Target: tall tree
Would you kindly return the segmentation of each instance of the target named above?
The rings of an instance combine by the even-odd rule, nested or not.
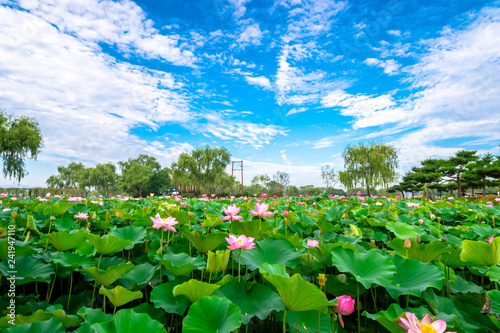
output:
[[[225,148],[215,147],[208,146],[193,150],[190,154],[186,153],[181,154],[176,162],[172,163],[171,167],[174,186],[186,187],[197,186],[197,189],[213,193],[219,188],[223,187],[225,182],[221,179],[226,177],[225,169],[230,162],[230,154]]]
[[[343,154],[345,170],[339,173],[339,180],[346,188],[351,189],[360,186],[365,187],[369,196],[371,191],[369,190],[381,185],[386,186],[395,181],[397,176],[396,169],[398,166],[398,153],[396,149],[391,146],[374,142],[368,146],[361,143],[357,146],[348,146]]]
[[[72,161],[66,166],[61,166],[63,165],[57,167],[58,173],[59,174],[50,176],[46,181],[47,186],[54,188],[69,189],[77,189],[81,194],[86,195],[89,191],[91,186],[92,186],[90,178],[90,170],[84,166],[82,162],[76,162]]]
[[[89,170],[90,176],[90,183],[101,193],[106,197],[109,197],[111,193],[116,187],[118,179],[118,176],[116,172],[116,166],[112,163],[109,162],[104,164],[98,164],[93,168]]]
[[[282,195],[286,195],[286,190],[287,188],[290,184],[290,176],[287,172],[278,171],[273,175],[273,180],[278,184],[277,189],[278,192]]]
[[[333,168],[329,165],[325,165],[321,167],[321,175],[322,179],[325,184],[327,193],[331,193],[329,191],[330,188],[336,181],[337,176]]]
[[[475,155],[477,151],[471,151],[463,150],[457,152],[454,156],[442,163],[440,170],[445,176],[444,180],[450,183],[456,183],[456,188],[458,191],[457,197],[462,197],[462,175],[472,167],[472,162],[476,161],[479,157]],[[455,187],[450,185],[450,189],[453,190]]]
[[[149,188],[151,179],[156,172],[160,171],[161,167],[160,163],[156,159],[155,157],[144,154],[140,154],[137,158],[130,158],[126,161],[117,162],[121,170],[121,176],[119,179],[119,185],[124,191],[133,195],[142,196],[149,194],[147,191]]]
[[[18,182],[28,174],[26,169],[24,160],[28,158],[36,159],[43,145],[43,139],[39,125],[35,119],[23,116],[17,117],[13,117],[4,113],[0,108],[0,155],[3,160],[3,176],[13,178]]]
[[[495,156],[489,153],[484,155],[479,158],[474,162],[469,165],[470,169],[464,173],[463,177],[466,181],[466,182],[472,186],[478,186],[482,188],[482,192],[484,197],[486,194],[486,187],[499,185],[500,173],[500,163],[497,162],[500,160],[495,160]]]
[[[252,178],[251,183],[252,185],[256,187],[258,193],[259,192],[266,192],[268,183],[272,180],[270,178],[267,174],[263,174],[261,175],[257,175]]]

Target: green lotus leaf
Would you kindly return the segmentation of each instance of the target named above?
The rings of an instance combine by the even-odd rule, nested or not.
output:
[[[460,259],[465,262],[467,262],[474,266],[496,266],[500,261],[500,237],[497,237],[490,243],[482,241],[478,241],[464,240],[462,243],[462,252],[460,255]]]
[[[299,329],[298,332],[301,333],[309,333],[313,332],[330,333],[332,332],[331,323],[331,319],[329,314],[319,313],[315,310],[311,310],[307,311],[293,312],[289,312],[288,311],[286,321],[292,332],[297,325]],[[320,328],[318,331],[318,314],[320,317]]]
[[[110,230],[109,234],[115,236],[124,240],[128,240],[132,242],[132,245],[129,245],[124,248],[125,250],[129,250],[133,248],[135,244],[145,243],[143,242],[147,235],[147,232],[145,228],[132,226],[126,226],[128,227],[123,227]]]
[[[20,257],[15,257],[15,271],[16,269],[15,277],[16,285],[21,285],[32,282],[44,282],[48,283],[51,279],[51,275],[54,274],[54,269],[52,264],[47,264],[40,261],[42,260],[35,259],[30,256],[24,256]],[[0,273],[5,277],[12,275],[8,272],[13,270],[9,266],[9,260],[5,260],[0,263]]]
[[[342,212],[341,211],[338,207],[332,207],[325,212],[324,215],[328,220],[328,221],[339,220],[341,216]]]
[[[496,266],[491,266],[486,273],[486,277],[487,275],[489,277],[491,281],[500,282],[500,267]]]
[[[326,312],[328,304],[328,300],[323,292],[314,285],[304,280],[299,274],[296,274],[289,278],[278,275],[271,275],[265,276],[265,279],[269,281],[277,290],[287,311],[303,311],[314,310]]]
[[[337,297],[344,295],[348,295],[354,298],[357,295],[358,289],[360,294],[363,294],[366,290],[364,286],[356,281],[353,277],[348,277],[344,274],[335,275],[331,274],[327,276],[327,280],[325,286],[325,290],[327,294],[332,294]]]
[[[435,260],[439,260],[442,254],[451,252],[451,247],[444,244],[436,241],[432,241],[428,243],[418,243],[414,240],[411,241],[411,246],[409,250],[404,247],[404,240],[400,239],[394,239],[388,243],[388,247],[393,249],[402,255],[406,257],[406,253],[408,252],[408,258],[418,260],[422,262],[430,262]]]
[[[259,270],[260,274],[264,276],[271,275],[279,275],[288,278],[290,277],[286,270],[286,266],[281,264],[271,264],[265,263],[260,266]]]
[[[265,263],[272,264],[282,264],[292,268],[296,267],[298,259],[297,251],[289,241],[284,239],[275,239],[269,238],[257,242],[255,248],[251,250],[242,251],[241,258],[242,264],[246,265],[251,270],[259,269],[260,266]]]
[[[240,327],[242,322],[242,316],[239,308],[228,300],[214,296],[209,297],[207,296],[201,298],[189,308],[187,315],[183,320],[182,333],[230,333]]]
[[[386,229],[394,233],[395,236],[399,239],[406,240],[406,238],[414,239],[418,236],[423,234],[424,233],[418,231],[417,227],[406,223],[396,222],[390,222],[386,224]]]
[[[104,313],[101,308],[95,309],[88,307],[82,307],[78,310],[77,315],[81,317],[87,322],[91,324],[98,323],[103,323],[112,320],[113,316],[114,315]]]
[[[103,285],[99,290],[99,294],[106,296],[115,307],[119,307],[137,299],[141,299],[143,297],[143,293],[140,291],[133,292],[121,286],[117,286],[112,289],[106,289]]]
[[[216,290],[220,288],[220,285],[207,284],[209,283],[199,281],[195,279],[192,279],[188,281],[174,287],[173,292],[174,296],[184,295],[193,303],[194,303],[204,296],[210,296],[214,294]]]
[[[26,256],[30,256],[37,252],[32,248],[31,244],[31,240],[30,242],[22,242],[18,240],[15,240],[15,242],[14,246],[16,251],[15,252],[15,256],[18,257]],[[0,240],[0,260],[5,261],[10,253],[8,252],[9,242],[8,244],[9,239],[7,237]]]
[[[421,293],[430,287],[436,288],[441,290],[443,285],[444,273],[437,267],[431,263],[425,263],[412,259],[405,259],[396,255],[391,258],[397,270],[397,272],[393,280],[386,288],[387,292],[395,299],[401,295],[412,295],[420,297]]]
[[[92,325],[96,333],[135,333],[139,330],[150,333],[165,333],[167,332],[164,326],[158,321],[154,320],[144,313],[137,313],[130,309],[123,309],[116,313],[111,321]]]
[[[86,269],[82,272],[88,275],[103,286],[107,287],[123,276],[130,271],[135,267],[132,263],[128,262],[129,263],[123,263],[119,265],[110,267],[105,270],[101,270],[94,266]]]
[[[205,261],[200,257],[195,258],[191,257],[186,253],[181,253],[177,254],[171,253],[156,256],[161,263],[161,264],[165,266],[169,272],[176,276],[181,276],[186,274],[194,270],[200,270],[206,266]]]
[[[94,246],[97,252],[103,255],[111,254],[117,252],[122,251],[126,247],[133,244],[133,242],[129,240],[125,240],[115,236],[111,235],[106,235],[102,237],[97,234],[87,234],[87,237]]]
[[[174,296],[173,291],[174,287],[179,284],[176,282],[168,282],[155,286],[151,292],[151,300],[156,308],[162,308],[165,312],[170,313],[175,313],[182,316],[191,303],[189,299],[185,295]]]
[[[442,253],[440,260],[443,264],[449,267],[454,268],[458,268],[465,267],[466,263],[461,260],[460,256],[462,249],[457,247],[451,249],[451,252],[447,253]]]
[[[60,265],[64,267],[70,267],[73,269],[80,267],[84,269],[88,268],[95,264],[94,259],[87,256],[83,256],[72,252],[64,252],[62,253],[58,252],[51,254],[50,260]]]
[[[269,230],[273,230],[272,226],[269,225],[264,222],[259,221],[259,219],[253,220],[242,220],[230,222],[232,226],[228,227],[232,234],[239,235],[245,235],[248,237],[255,237],[259,234],[260,224],[262,227],[262,231]]]
[[[232,303],[238,306],[241,311],[243,324],[248,324],[252,317],[256,316],[263,321],[273,310],[278,312],[284,310],[284,307],[279,295],[269,287],[261,284],[255,284],[248,291],[246,285],[242,282],[233,281],[223,285],[223,286],[216,291],[215,295],[220,297],[229,299]]]
[[[493,236],[494,237],[500,234],[500,230],[492,228],[492,227],[488,225],[483,225],[477,224],[472,226],[472,230],[483,239],[487,239],[488,237]]]
[[[486,293],[486,294],[490,300],[490,311],[491,313],[500,314],[500,291],[496,290],[491,290]]]
[[[153,277],[156,270],[156,267],[145,261],[144,263],[137,265],[130,271],[119,279],[120,284],[128,289],[141,289],[145,287],[149,283]]]
[[[214,232],[207,234],[202,235],[194,230],[189,234],[189,240],[196,249],[201,253],[206,254],[210,251],[214,250],[220,245],[227,241],[224,239],[229,236],[227,233],[219,232]]]
[[[404,316],[404,312],[409,312],[414,313],[420,320],[427,314],[433,315],[429,310],[424,307],[402,309],[397,303],[391,303],[386,311],[380,311],[374,314],[371,314],[365,311],[364,310],[363,315],[370,319],[374,320],[378,322],[387,329],[390,333],[401,333],[406,332],[402,327],[398,325],[399,319],[400,316]]]
[[[63,326],[61,322],[55,318],[51,318],[44,321],[37,321],[32,323],[18,324],[9,328],[5,329],[4,333],[64,333],[65,331]]]
[[[71,316],[66,314],[64,310],[60,309],[55,309],[51,306],[46,309],[39,309],[34,313],[30,315],[22,315],[20,314],[16,315],[15,320],[16,325],[36,323],[42,321],[46,321],[52,318],[57,318],[58,322],[62,323],[65,328],[68,327],[79,326],[80,322],[76,316]],[[7,321],[11,319],[7,317],[0,318],[0,327],[5,328],[11,326]]]
[[[168,323],[167,318],[165,313],[166,312],[161,309],[155,308],[152,304],[148,303],[143,303],[131,309],[137,313],[144,313],[146,314],[153,319],[156,320],[165,326],[169,324]]]
[[[457,275],[456,278],[455,282],[452,284],[450,289],[452,293],[456,294],[460,293],[464,294],[469,293],[483,293],[484,289],[471,281],[467,281],[462,278],[461,276]]]
[[[380,285],[386,287],[391,283],[397,270],[389,258],[373,250],[369,251],[365,254],[357,253],[351,250],[340,248],[336,248],[332,251],[334,264],[340,272],[348,272],[354,275],[354,276],[359,283],[363,284],[365,288],[370,288],[372,284]]]
[[[229,260],[231,251],[229,250],[217,250],[215,253],[211,251],[208,252],[207,259],[207,270],[209,273],[216,274],[220,272],[224,272],[227,267]]]
[[[50,205],[43,210],[43,214],[46,215],[63,215],[70,207],[76,205],[73,203],[61,201],[60,201],[58,202]]]

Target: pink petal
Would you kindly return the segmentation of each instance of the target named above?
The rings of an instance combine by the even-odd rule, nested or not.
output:
[[[442,320],[435,320],[431,325],[437,332],[438,333],[444,333],[444,330],[445,332],[447,326],[446,321]]]
[[[429,324],[429,326],[432,322],[432,320],[429,314],[426,314],[423,318],[421,322],[422,326],[424,324]]]
[[[244,218],[241,216],[233,216],[232,219],[235,220],[240,220]]]
[[[221,218],[221,221],[225,221],[232,218],[230,217],[232,216],[225,216]]]

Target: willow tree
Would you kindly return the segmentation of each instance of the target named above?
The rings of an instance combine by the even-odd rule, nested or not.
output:
[[[357,187],[361,187],[366,188],[368,196],[370,194],[370,190],[378,186],[387,186],[396,180],[397,176],[396,169],[398,166],[398,152],[394,147],[381,143],[374,142],[370,145],[365,145],[361,143],[357,146],[348,146],[342,155],[344,162],[345,170],[339,173],[339,181],[348,189],[353,189]]]
[[[38,154],[43,146],[43,140],[38,122],[35,119],[24,116],[15,117],[5,114],[0,108],[0,155],[3,160],[3,176],[13,178],[19,182],[28,174],[26,169],[24,160],[27,158],[36,159]]]

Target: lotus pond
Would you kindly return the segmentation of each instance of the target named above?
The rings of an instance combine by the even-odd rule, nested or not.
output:
[[[499,202],[493,198],[487,203],[473,203],[449,198],[444,200],[344,197],[279,198],[187,199],[173,197],[94,199],[58,197],[23,199],[7,196],[0,202],[0,282],[0,329],[5,332],[138,332],[239,332],[499,332],[500,294],[497,287],[500,280],[500,230],[496,226],[500,217]]]

